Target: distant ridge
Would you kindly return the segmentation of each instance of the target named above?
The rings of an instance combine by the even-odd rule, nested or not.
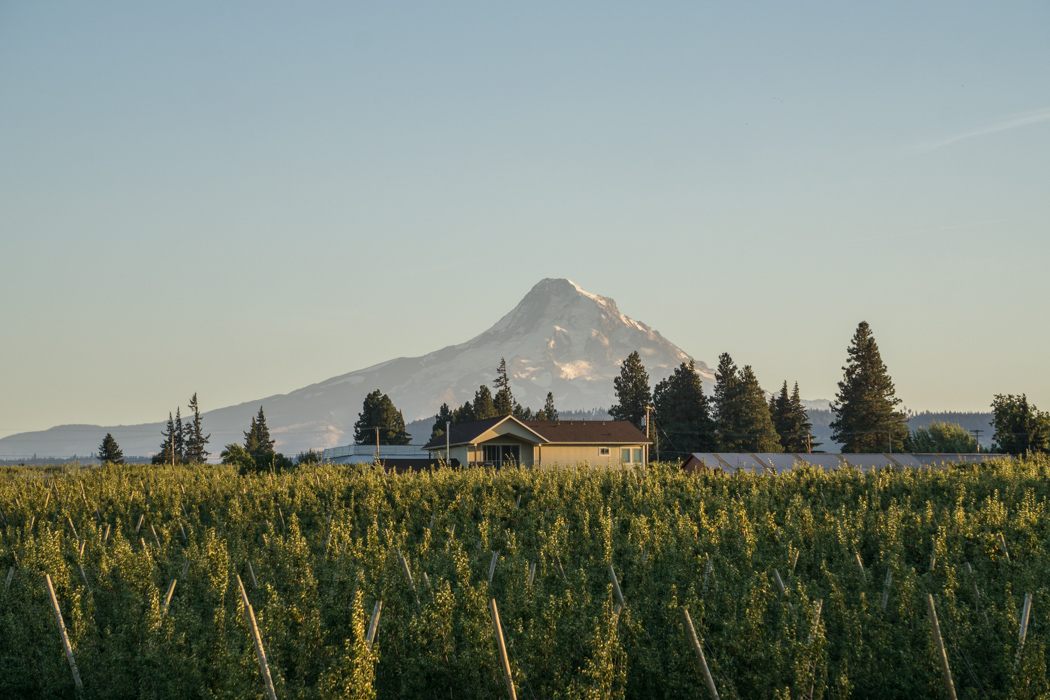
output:
[[[621,313],[613,299],[589,293],[568,279],[545,279],[536,284],[514,308],[483,333],[461,344],[451,345],[419,357],[395,359],[332,378],[286,394],[270,396],[204,413],[205,429],[212,434],[209,450],[216,455],[226,443],[243,441],[243,433],[261,404],[265,409],[267,421],[278,450],[290,455],[306,449],[348,444],[365,395],[376,388],[388,393],[409,421],[432,417],[443,401],[454,407],[471,398],[480,384],[491,385],[499,359],[505,357],[515,398],[524,405],[540,409],[549,390],[560,410],[586,410],[615,404],[613,381],[625,356],[636,349],[641,355],[653,385],[670,374],[677,365],[693,358],[652,328]],[[163,422],[128,426],[70,425],[0,438],[0,460],[37,455],[60,457],[93,454],[106,432],[111,432],[126,454],[154,454],[158,449]],[[703,362],[696,365],[706,385],[713,382],[713,373]],[[413,435],[413,442],[429,439],[429,428],[426,435]]]

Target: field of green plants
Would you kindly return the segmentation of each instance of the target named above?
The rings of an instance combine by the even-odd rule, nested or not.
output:
[[[394,475],[372,466],[316,466],[289,473],[242,476],[229,467],[74,466],[0,471],[0,697],[177,698],[267,698],[238,576],[251,606],[277,698],[497,698],[509,695],[488,603],[496,601],[517,698],[689,698],[710,697],[681,612],[688,609],[721,698],[883,698],[948,697],[925,597],[932,593],[955,690],[960,698],[1036,698],[1050,693],[1046,670],[1050,624],[1049,458],[1032,458],[933,471],[825,472],[800,468],[781,476],[684,472],[664,464],[637,471],[593,468],[460,470]],[[82,686],[76,685],[46,583],[50,579]],[[382,601],[372,645],[366,635],[378,601]],[[1027,626],[1023,625],[1026,594],[1031,594]]]

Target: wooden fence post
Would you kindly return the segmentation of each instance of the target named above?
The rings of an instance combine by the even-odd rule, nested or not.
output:
[[[517,700],[516,693],[510,667],[496,602],[494,598],[491,598],[489,605],[502,668],[507,683],[510,700]]]
[[[622,607],[626,607],[625,601],[617,578],[611,562],[608,566],[608,570],[613,587],[613,591],[618,604]]]
[[[237,580],[245,612],[246,619],[250,630],[260,668],[262,678],[269,700],[277,700],[263,645],[253,610],[248,600],[242,581],[238,574]]]
[[[711,673],[707,663],[700,643],[697,636],[689,613],[687,609],[683,607],[682,609],[685,625],[685,629],[690,641],[697,656],[711,700],[719,700],[719,696]]]
[[[61,636],[65,653],[73,676],[78,696],[82,696],[83,692],[83,684],[76,663],[61,613],[49,574],[45,574],[45,580],[47,589]]]
[[[378,600],[375,605],[367,632],[366,639],[366,644],[370,651],[373,647],[381,612],[382,601]]]
[[[927,594],[926,598],[937,655],[941,668],[946,690],[950,700],[957,700],[957,699],[945,649],[941,635],[933,597],[932,594]]]

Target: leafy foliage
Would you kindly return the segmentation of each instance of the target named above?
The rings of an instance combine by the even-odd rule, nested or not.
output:
[[[1008,395],[996,395],[992,404],[996,446],[998,451],[1014,454],[1023,454],[1029,452],[1046,452],[1050,446],[1050,414],[1040,411],[1028,402],[1026,394],[1020,396]]]
[[[496,598],[520,698],[696,698],[707,692],[682,626],[682,608],[689,609],[721,695],[726,698],[940,697],[943,691],[924,606],[925,594],[934,596],[959,697],[1038,698],[1050,692],[1046,671],[1050,600],[1050,457],[1038,456],[939,470],[857,472],[798,468],[781,476],[684,472],[661,464],[642,470],[596,468],[439,470],[398,476],[368,465],[306,467],[289,472],[239,475],[235,466],[9,468],[0,473],[0,579],[14,571],[0,601],[0,697],[74,697],[74,689],[42,579],[50,574],[89,698],[262,697],[259,673],[234,577],[245,582],[280,698],[425,697],[488,698],[506,696],[486,603]],[[1034,597],[1025,644],[1018,645],[1019,612],[1026,592]],[[382,610],[375,646],[365,642],[368,617],[380,599]],[[613,566],[627,606],[618,609],[607,571]],[[164,596],[173,578],[178,581],[166,610]]]
[[[910,452],[923,453],[948,453],[963,454],[974,453],[978,451],[977,441],[966,429],[959,425],[946,422],[934,421],[927,426],[921,427],[912,432],[905,444],[905,448]]]
[[[682,362],[668,378],[658,383],[653,393],[653,401],[658,429],[656,434],[667,437],[663,440],[661,457],[685,459],[690,453],[713,451],[716,445],[713,422],[709,414],[707,399],[704,395],[700,377],[695,368],[695,362],[691,361],[687,364]]]

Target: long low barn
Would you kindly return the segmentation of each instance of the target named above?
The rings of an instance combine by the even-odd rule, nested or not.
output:
[[[976,463],[1001,457],[1005,455],[988,453],[959,454],[883,453],[851,454],[834,453],[693,453],[683,464],[683,470],[696,471],[704,468],[731,471],[741,470],[755,472],[773,471],[777,473],[788,471],[800,463],[810,465],[827,471],[845,467],[852,467],[864,470],[892,467],[907,468],[938,467],[952,463]]]

